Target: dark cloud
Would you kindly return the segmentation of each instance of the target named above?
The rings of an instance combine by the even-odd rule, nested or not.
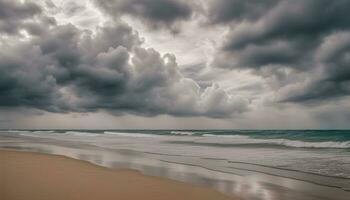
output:
[[[252,0],[248,1],[240,0],[209,0],[208,3],[207,17],[208,17],[210,23],[223,23],[240,22],[248,20],[256,20],[260,17],[266,14],[266,12],[274,6],[279,0],[263,0],[265,1],[257,0]]]
[[[299,102],[312,103],[326,101],[333,98],[340,99],[338,98],[350,95],[350,32],[345,32],[335,34],[326,38],[316,53],[316,65],[318,70],[320,71],[318,75],[314,74],[311,81],[299,90],[294,93],[288,95],[283,101],[295,102]]]
[[[34,17],[39,15],[42,11],[42,9],[37,5],[33,3],[29,2],[27,2],[21,3],[17,1],[7,0],[0,0],[0,32],[11,34],[17,33],[19,28],[23,27],[26,23],[24,20],[34,18]]]
[[[264,10],[257,17],[253,18],[249,15],[230,16],[227,21],[241,21],[241,23],[233,24],[220,53],[219,53],[216,64],[220,66],[220,61],[226,58],[230,58],[225,67],[244,68],[259,68],[271,65],[285,65],[296,68],[306,68],[312,66],[314,53],[321,44],[325,37],[335,32],[350,29],[350,20],[348,20],[347,10],[350,8],[350,2],[345,0],[335,1],[316,0],[302,1],[281,0],[279,1],[259,1],[260,3],[254,4],[257,10]],[[232,1],[230,4],[225,1],[219,1],[225,8],[230,6],[245,5],[247,1]],[[226,22],[223,18],[220,22]],[[255,13],[253,11],[248,13]]]
[[[49,60],[41,56],[40,48],[26,44],[24,44],[19,47],[9,46],[3,46],[0,55],[1,64],[0,65],[0,95],[1,97],[0,102],[1,106],[24,106],[42,108],[48,110],[52,109],[51,104],[55,101],[58,94],[53,90],[55,87],[55,82],[54,78],[43,73],[40,66],[49,64]]]
[[[34,16],[35,15],[41,12],[41,8],[35,4],[30,2],[27,2],[21,3],[17,1],[1,0],[0,3],[1,7],[0,12],[0,17],[2,20],[5,19],[15,19],[15,20],[19,19],[23,19]]]
[[[350,32],[341,32],[343,33],[338,33],[326,38],[324,42],[317,52],[317,58],[319,62],[323,64],[325,80],[329,81],[340,82],[345,82],[350,80]]]
[[[126,14],[136,18],[142,21],[148,26],[153,29],[165,28],[175,32],[179,30],[179,22],[189,19],[193,13],[192,9],[191,4],[186,1],[182,0],[112,0],[98,1],[94,1],[104,10],[109,14],[115,17],[119,17],[124,14]]]
[[[135,31],[128,25],[116,19],[113,24],[101,26],[94,32],[82,30],[71,24],[44,26],[42,21],[37,21],[35,25],[43,28],[25,40],[1,40],[0,61],[0,106],[16,108],[20,107],[29,108],[61,113],[70,112],[92,112],[103,110],[118,115],[129,113],[140,115],[152,116],[162,114],[166,114],[178,116],[206,116],[215,118],[226,117],[246,111],[249,103],[243,98],[229,95],[217,85],[213,85],[202,91],[195,81],[185,78],[180,72],[174,55],[170,54],[163,55],[151,48],[146,49],[141,46],[143,42]]]
[[[210,3],[207,15],[210,23],[226,24],[231,27],[223,44],[217,53],[212,64],[213,66],[234,69],[249,69],[265,77],[275,77],[278,68],[283,69],[290,68],[294,74],[289,76],[290,78],[299,73],[304,73],[308,83],[298,83],[299,79],[280,85],[289,89],[293,86],[293,92],[289,93],[282,97],[283,101],[301,102],[335,98],[349,95],[349,50],[348,43],[349,39],[344,37],[350,29],[350,21],[347,13],[350,8],[350,2],[346,0],[333,1],[321,0],[298,1],[290,0],[266,1],[245,1],[241,0],[229,1],[220,0]],[[336,37],[341,37],[342,42],[335,42]],[[241,12],[229,12],[236,9]],[[287,89],[277,88],[277,91]],[[297,86],[298,90],[294,91]]]
[[[289,97],[283,100],[285,102],[293,102],[302,103],[313,104],[323,102],[327,102],[330,98],[334,99],[345,96],[350,94],[350,85],[349,83],[321,80],[323,81],[319,81],[313,82],[306,86],[306,87],[299,90],[296,93],[288,95]]]

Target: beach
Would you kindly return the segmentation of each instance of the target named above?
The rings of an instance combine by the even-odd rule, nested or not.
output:
[[[347,131],[279,131],[195,130],[188,131],[174,130],[1,130],[0,135],[0,150],[6,150],[0,155],[1,197],[12,195],[11,199],[42,199],[73,199],[79,197],[78,199],[111,199],[122,195],[124,199],[172,199],[223,199],[236,198],[244,200],[347,200],[350,195],[350,167],[349,136]]]
[[[37,153],[6,151],[0,151],[0,196],[2,200],[68,200],[90,200],[97,199],[112,200],[119,199],[128,200],[145,199],[159,200],[170,199],[168,200],[182,199],[195,200],[193,199],[210,200],[214,199],[221,200],[236,199],[224,195],[210,188],[195,186],[189,184],[157,177],[145,176],[133,170],[114,170],[94,165],[84,161],[79,161],[62,156],[48,155]]]

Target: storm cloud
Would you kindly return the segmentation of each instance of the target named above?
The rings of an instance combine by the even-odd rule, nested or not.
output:
[[[43,28],[43,26],[50,26],[56,23],[55,22],[54,18],[48,17],[43,15],[43,11],[41,7],[33,2],[25,1],[22,3],[18,1],[4,0],[0,0],[0,33],[10,35],[17,34],[21,34],[21,30],[26,30],[33,34],[38,34]],[[40,24],[36,23],[40,21]]]
[[[103,1],[95,0],[96,4],[102,8],[110,15],[118,18],[123,15],[130,15],[130,16],[138,19],[149,27],[153,29],[157,29],[164,28],[169,29],[174,32],[177,32],[179,28],[179,22],[190,19],[193,13],[192,6],[193,3],[189,3],[188,1],[180,0],[109,0]]]
[[[230,28],[229,32],[214,58],[213,66],[234,69],[245,69],[252,70],[266,77],[266,69],[270,68],[270,77],[275,76],[279,69],[289,69],[296,73],[305,73],[309,76],[306,84],[297,91],[293,91],[294,96],[281,97],[282,101],[298,102],[327,99],[336,97],[349,95],[349,71],[348,48],[349,39],[350,23],[348,12],[350,8],[350,2],[345,0],[336,1],[318,0],[300,1],[285,0],[273,1],[245,1],[237,0],[233,1],[219,0],[209,4],[208,15],[208,22],[219,24],[227,24]],[[242,12],[229,12],[230,8]],[[294,84],[301,84],[296,79]]]
[[[230,116],[248,110],[248,103],[245,99],[228,94],[217,85],[213,85],[202,92],[196,82],[183,76],[179,71],[175,56],[171,54],[162,55],[154,49],[142,47],[143,40],[139,36],[128,24],[115,20],[113,24],[106,24],[98,28],[95,33],[84,31],[71,24],[51,26],[37,35],[31,35],[30,39],[13,41],[7,40],[2,41],[2,48],[0,52],[0,93],[1,97],[0,106],[7,107],[27,107],[39,109],[51,112],[92,112],[103,110],[116,115],[127,113],[150,116],[165,114],[180,116],[205,116],[217,118]]]
[[[44,112],[54,115],[87,113],[92,114],[97,113],[112,114],[114,118],[132,116],[146,118],[150,116],[199,119],[200,118],[214,118],[218,121],[223,120],[227,124],[236,122],[247,125],[250,119],[265,123],[268,119],[277,120],[276,114],[283,108],[285,112],[283,116],[303,116],[299,119],[298,124],[308,124],[303,119],[309,119],[312,124],[335,115],[330,104],[342,102],[335,110],[349,107],[347,101],[350,95],[350,18],[348,12],[350,8],[350,1],[346,0],[331,1],[327,0],[208,0],[196,1],[174,0],[85,0],[79,1],[37,0],[0,0],[0,111],[26,110],[30,113]],[[265,119],[265,113],[270,111],[276,115]]]
[[[209,23],[229,23],[233,22],[237,23],[241,22],[245,20],[252,21],[256,20],[262,16],[280,0],[264,0],[266,1],[254,0],[247,1],[239,0],[208,0],[207,11],[207,15]]]
[[[284,101],[313,103],[313,101],[327,101],[333,98],[338,99],[342,97],[350,95],[350,32],[341,32],[332,35],[324,39],[324,41],[315,54],[315,67],[314,71],[318,71],[318,73],[311,77],[309,82],[303,87],[285,98]]]

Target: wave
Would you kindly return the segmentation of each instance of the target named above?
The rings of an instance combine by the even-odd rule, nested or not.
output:
[[[105,131],[104,134],[111,135],[113,135],[125,137],[159,137],[160,135],[151,134],[135,133],[119,132],[117,132]]]
[[[54,133],[55,133],[55,131],[34,131],[31,133],[42,134],[46,134],[49,133],[47,134]]]
[[[266,143],[270,143],[282,145],[291,147],[300,148],[334,148],[345,149],[350,148],[350,141],[344,142],[336,142],[332,141],[326,142],[310,142],[298,141],[282,139],[276,139],[271,141],[267,140],[266,139]]]
[[[63,134],[65,135],[78,136],[82,136],[95,137],[100,135],[102,134],[98,134],[89,132],[85,132],[71,131],[67,131]]]
[[[208,134],[204,134],[201,136],[206,137],[212,137],[225,138],[229,138],[244,139],[250,139],[251,137],[243,135],[222,135]]]
[[[52,137],[69,136],[83,136],[94,137],[100,135],[100,134],[91,133],[87,132],[67,131],[62,133],[58,133],[54,131],[33,131],[29,132],[23,132],[19,134],[23,136],[34,137],[41,137],[43,138],[48,137]]]
[[[195,132],[183,131],[171,131],[170,134],[173,135],[180,135],[187,136],[191,136],[195,134]]]
[[[29,133],[29,131],[23,130],[8,130],[3,132],[14,133]]]
[[[205,134],[202,136],[207,137],[214,137],[218,139],[216,141],[210,140],[206,140],[200,144],[211,143],[213,144],[213,142],[217,143],[217,145],[241,145],[239,146],[246,145],[250,145],[248,146],[256,145],[263,146],[261,145],[266,145],[266,146],[270,145],[275,145],[288,147],[299,148],[324,148],[345,149],[350,148],[350,141],[339,142],[339,141],[316,142],[310,142],[298,140],[280,139],[260,139],[244,135],[221,135]],[[219,138],[223,138],[225,140],[220,140]]]
[[[21,131],[16,133],[19,133],[19,135],[30,137],[44,137],[51,136],[57,134],[55,131]]]
[[[33,134],[28,132],[26,133],[21,133],[18,135],[29,137],[42,137],[42,136],[38,134]]]

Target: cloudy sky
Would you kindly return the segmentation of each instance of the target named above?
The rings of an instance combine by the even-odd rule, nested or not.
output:
[[[350,27],[350,0],[199,0],[80,0],[0,0],[0,128],[94,128],[98,129],[121,128],[198,128],[275,129],[350,128]]]

